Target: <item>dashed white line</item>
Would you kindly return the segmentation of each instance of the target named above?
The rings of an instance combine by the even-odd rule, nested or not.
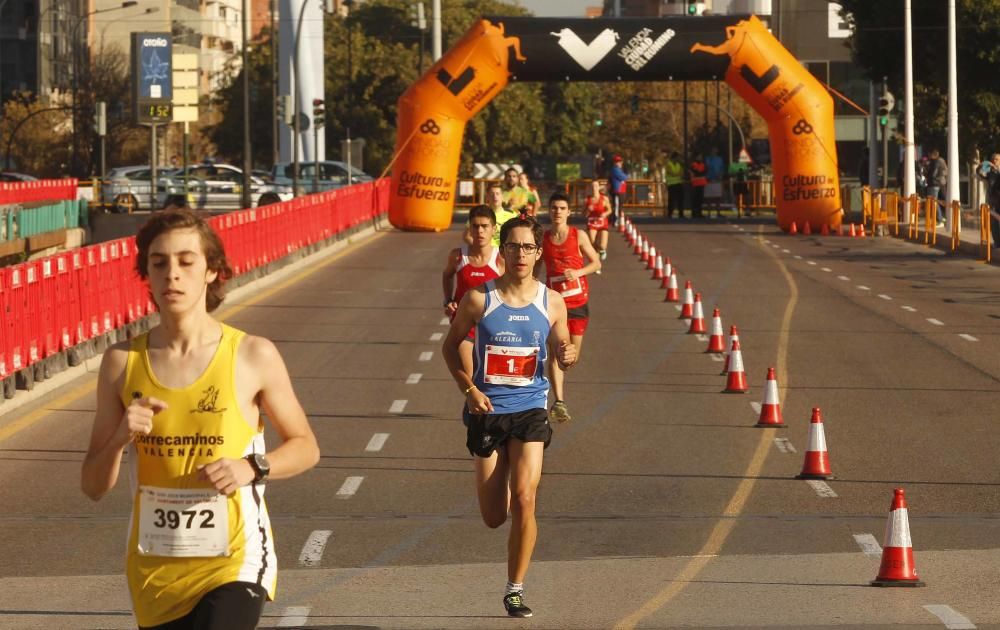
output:
[[[917,312],[917,309],[913,307],[905,305],[904,304],[901,308],[909,312]]]
[[[377,452],[381,450],[386,442],[390,434],[386,433],[375,433],[370,440],[365,449],[366,452]]]
[[[923,607],[929,612],[939,618],[948,630],[971,630],[977,627],[968,619],[947,605],[939,604],[933,605],[924,605]]]
[[[285,627],[290,628],[303,626],[309,623],[309,615],[311,611],[311,607],[305,606],[297,606],[293,607],[287,607],[283,609],[282,615],[278,622],[277,627]]]
[[[677,311],[681,311],[683,306],[675,304],[674,307]]]
[[[960,336],[960,337],[969,341],[974,342],[978,341],[978,339],[970,334],[962,333],[958,335]]]
[[[411,385],[419,383],[422,377],[422,373],[412,373],[407,377],[406,384]]]
[[[785,453],[795,453],[797,452],[794,446],[790,442],[787,438],[775,438],[774,443],[780,452]]]
[[[846,276],[840,275],[836,277],[843,281],[850,281],[850,278]]]
[[[308,537],[304,545],[300,554],[299,561],[299,566],[313,567],[319,565],[328,540],[333,531],[330,530],[314,530]]]
[[[894,299],[890,296],[885,294],[878,294],[877,298],[878,297],[884,300],[890,301]]]
[[[799,255],[795,255],[794,258],[798,260],[801,260],[802,258],[803,257]]]
[[[398,399],[393,401],[389,409],[389,413],[402,413],[406,406],[409,400],[403,399]]]
[[[859,290],[868,291],[872,290],[868,287],[864,285],[856,285]]]
[[[790,252],[790,250],[786,249],[782,249],[782,252],[786,254],[789,254]]]
[[[755,414],[759,415],[761,411],[761,403],[757,402],[751,402],[749,403]]]
[[[810,261],[812,260],[808,261],[807,260],[807,264],[812,266],[816,266],[818,264],[814,261]]]
[[[830,268],[826,267],[822,267],[821,270],[828,273],[833,271]]]
[[[766,244],[770,244],[770,241],[767,239],[762,239],[762,242]]]
[[[837,498],[838,495],[829,486],[825,481],[813,479],[806,480],[806,483],[813,488],[817,495],[822,498]]]
[[[944,323],[934,318],[927,318],[926,321],[934,325],[939,326],[944,326]]]
[[[433,352],[428,351],[426,352],[422,352],[419,357],[419,361],[426,362],[430,361],[431,360],[433,356]]]
[[[776,249],[780,248],[781,247],[777,244],[772,244],[772,247]]]
[[[346,478],[342,485],[336,494],[336,498],[343,499],[349,498],[355,494],[361,485],[364,478],[363,476],[351,476]]]
[[[712,354],[711,356],[713,361],[719,362],[723,362],[725,360],[725,356],[722,354]]]
[[[855,534],[853,537],[865,555],[872,558],[880,559],[882,554],[882,549],[875,537],[869,533],[863,534]]]
[[[443,333],[439,332],[435,332],[437,333],[433,333],[430,337],[429,340],[433,342],[436,341],[440,341],[443,337]]]
[[[444,317],[439,321],[439,325],[446,326],[450,325],[450,321],[448,317]]]
[[[709,339],[707,335],[701,334],[696,334],[697,339],[700,341],[705,342]]]

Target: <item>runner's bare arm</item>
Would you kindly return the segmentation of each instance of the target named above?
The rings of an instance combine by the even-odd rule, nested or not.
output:
[[[123,385],[129,344],[125,342],[111,347],[102,358],[97,386],[97,406],[89,445],[81,469],[81,488],[86,495],[95,501],[101,498],[116,485],[119,474],[122,455],[125,448],[132,440],[134,434],[151,432],[154,414],[167,407],[164,402],[150,398],[137,399],[127,408],[123,407],[119,394]]]
[[[585,275],[595,273],[601,269],[602,265],[599,255],[593,246],[586,232],[582,230],[578,230],[578,244],[584,259],[588,261],[586,265],[578,271],[578,275]]]
[[[476,388],[472,379],[472,375],[467,373],[463,367],[459,352],[459,346],[467,337],[468,331],[476,325],[483,312],[485,305],[485,290],[482,285],[467,292],[460,302],[454,319],[442,345],[442,355],[459,389],[464,393],[469,411],[473,413],[484,413],[494,410],[488,397]]]
[[[576,347],[572,344],[567,323],[568,316],[564,300],[559,293],[551,289],[547,289],[548,293],[548,315],[551,323],[548,341],[550,353],[558,362],[560,367],[565,370],[572,366],[576,361],[577,355]]]
[[[277,348],[272,341],[262,337],[248,335],[238,347],[237,368],[254,387],[251,391],[257,391],[257,402],[280,437],[282,443],[266,454],[270,467],[269,479],[282,479],[295,476],[311,468],[319,461],[320,453],[318,445],[305,413],[294,391],[287,368]],[[220,478],[230,473],[235,475],[235,486],[246,485],[253,480],[254,472],[248,461],[242,460],[219,460],[204,467],[201,471],[202,478],[210,480],[220,491],[228,493],[235,489]]]
[[[455,285],[455,278],[457,271],[458,263],[461,258],[461,249],[457,248],[452,250],[449,254],[445,269],[442,273],[442,278],[443,300],[446,315],[450,317],[457,306],[452,299],[454,295]]]

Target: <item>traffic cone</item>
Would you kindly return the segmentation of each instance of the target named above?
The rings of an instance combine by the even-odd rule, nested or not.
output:
[[[858,237],[866,237],[865,228],[865,224],[861,223],[859,227]]]
[[[693,312],[689,328],[687,332],[689,334],[701,334],[706,332],[703,309],[700,293],[696,293],[694,299]]]
[[[647,267],[646,265],[647,270],[651,270],[655,269],[655,262],[657,254],[655,246],[650,246],[648,257],[646,259]]]
[[[739,339],[736,325],[731,325],[725,359],[722,370],[720,374],[725,376],[728,372],[729,364],[730,363],[731,349],[734,341]]]
[[[727,381],[726,388],[722,393],[744,393],[748,391],[748,387],[741,354],[740,344],[737,338],[733,343],[730,353],[730,358],[727,375]]]
[[[663,279],[663,261],[661,256],[657,254],[654,266],[653,267],[652,279]]]
[[[761,404],[761,410],[758,422],[755,426],[761,428],[785,428],[787,425],[783,422],[778,393],[778,389],[774,367],[769,367],[767,373],[765,388],[764,398]]]
[[[795,235],[799,233],[798,232],[797,224],[793,221],[790,226],[789,231],[790,236],[791,235]]]
[[[812,233],[811,227],[811,223],[808,221],[804,221],[803,224],[802,234],[805,235],[811,235]]]
[[[708,346],[705,353],[720,354],[725,352],[723,336],[723,328],[719,308],[714,308],[712,319],[711,333],[709,339]]]
[[[690,319],[693,315],[693,306],[694,304],[692,282],[689,280],[685,282],[684,296],[681,305],[682,307],[678,319]]]
[[[669,279],[672,274],[673,270],[670,259],[669,257],[666,257],[663,264],[662,275],[662,279],[660,288],[664,289],[669,287]]]
[[[855,225],[851,222],[848,235],[851,237],[855,237],[857,236],[855,228]]]
[[[908,511],[903,488],[895,488],[886,527],[880,568],[876,578],[871,582],[871,586],[890,587],[922,587],[926,584],[919,580],[914,563],[908,519]]]
[[[844,226],[842,222],[838,227],[837,232],[836,230],[836,235],[840,236],[844,236]]]
[[[620,233],[624,233],[626,231],[627,225],[628,224],[630,223],[627,217],[624,221],[620,221],[618,225],[618,230],[616,230]]]
[[[642,243],[642,247],[640,251],[640,261],[644,263],[648,258],[650,244],[648,238],[643,237]]]
[[[834,477],[831,472],[820,408],[814,406],[810,423],[809,440],[802,471],[795,479],[826,479]]]
[[[679,290],[678,290],[676,274],[672,271],[669,277],[668,285],[665,297],[663,302],[679,302]]]
[[[821,227],[821,229],[820,234],[824,236],[829,236],[830,235],[830,231],[828,225],[824,222]]]
[[[634,243],[633,253],[636,255],[641,255],[642,251],[643,239],[641,233],[637,233],[635,242]]]

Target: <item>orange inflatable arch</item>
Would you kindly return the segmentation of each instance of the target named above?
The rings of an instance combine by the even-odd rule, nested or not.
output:
[[[776,191],[777,224],[784,230],[807,221],[817,233],[823,225],[838,229],[842,215],[835,143],[833,103],[825,88],[775,39],[756,16],[674,17],[641,19],[484,18],[402,95],[398,104],[397,140],[392,176],[389,216],[392,225],[405,230],[441,231],[452,224],[459,161],[465,125],[513,79],[521,81],[564,80],[603,81],[706,80],[724,76],[727,83],[767,121]]]

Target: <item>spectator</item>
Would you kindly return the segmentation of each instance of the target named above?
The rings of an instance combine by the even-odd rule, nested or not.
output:
[[[610,174],[609,183],[610,184],[609,197],[612,207],[612,225],[616,227],[621,215],[622,196],[626,193],[626,183],[628,176],[622,167],[623,161],[622,156],[616,154],[613,158],[613,163]]]
[[[705,159],[707,184],[705,188],[705,197],[709,199],[716,209],[717,215],[721,215],[722,203],[722,181],[725,174],[725,164],[723,159],[718,153],[718,148],[713,146],[710,150],[709,156]]]
[[[990,209],[989,221],[990,225],[990,234],[994,248],[998,247],[1000,236],[1000,153],[993,153],[990,162],[983,162],[976,170],[977,176],[987,183],[987,198]]]
[[[935,148],[930,150],[927,177],[928,183],[926,197],[937,200],[937,227],[943,227],[945,220],[944,203],[945,192],[947,184],[948,170],[948,166],[946,162],[940,155],[939,151]]]
[[[676,151],[671,153],[665,167],[665,181],[667,188],[667,217],[671,218],[675,209],[677,210],[679,219],[684,217],[684,198],[683,182],[684,168],[679,154]]]
[[[701,153],[697,153],[689,166],[688,171],[689,179],[691,187],[691,196],[692,218],[703,218],[702,207],[704,199],[705,188],[708,181],[706,176],[707,170],[706,164]]]

